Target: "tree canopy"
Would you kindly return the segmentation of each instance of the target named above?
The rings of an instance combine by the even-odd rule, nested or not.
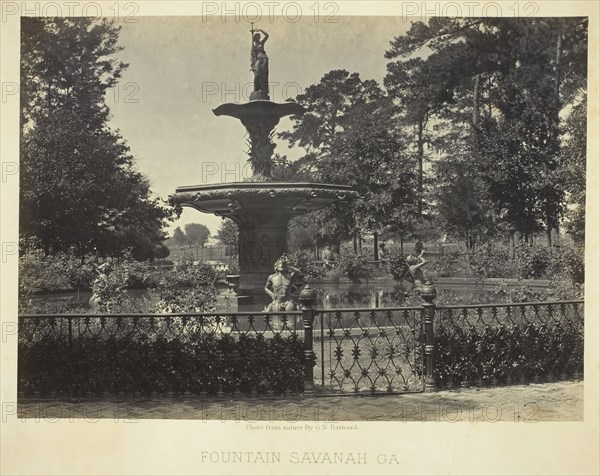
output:
[[[407,33],[394,39],[385,56],[391,60],[385,82],[388,92],[395,98],[400,120],[409,125],[417,125],[417,147],[422,161],[424,143],[430,143],[437,152],[436,167],[432,167],[436,188],[430,196],[436,211],[452,229],[462,223],[461,234],[484,230],[491,222],[527,237],[545,228],[550,242],[552,229],[557,227],[565,213],[567,200],[561,155],[564,112],[580,101],[586,87],[587,55],[587,18],[546,18],[524,19],[489,18],[432,18],[427,22],[414,22]],[[423,131],[428,121],[435,124],[430,131]]]
[[[228,218],[224,217],[217,232],[217,237],[222,244],[227,247],[229,252],[232,254],[237,254],[238,246],[239,233],[237,224],[232,220]]]
[[[361,230],[377,231],[386,228],[402,229],[408,226],[414,213],[415,175],[411,157],[405,153],[406,140],[399,127],[394,127],[392,102],[375,80],[361,80],[358,74],[342,70],[334,70],[323,76],[319,83],[311,85],[295,99],[307,109],[307,113],[297,118],[292,132],[280,132],[280,137],[304,148],[306,153],[290,166],[302,178],[308,176],[319,182],[349,185],[360,193],[360,198],[348,206],[341,203],[295,220],[310,228],[317,243],[338,242]]]
[[[341,70],[330,71],[294,99],[307,109],[306,115],[296,118],[293,130],[278,135],[306,151],[298,161],[286,164],[287,178],[347,184],[360,192],[360,198],[349,207],[335,206],[295,219],[292,228],[303,232],[293,240],[305,246],[343,240],[358,231],[385,231],[402,237],[416,233],[428,223],[440,224],[445,232],[464,237],[469,244],[492,235],[517,233],[527,240],[544,229],[551,244],[552,231],[568,217],[567,231],[580,240],[584,221],[585,138],[585,98],[587,62],[587,18],[432,18],[412,23],[408,32],[393,39],[384,55],[389,60],[383,90],[376,81],[360,79],[359,74]]]
[[[20,232],[23,243],[40,247],[48,253],[75,248],[81,255],[92,250],[104,255],[118,255],[129,248],[137,259],[149,259],[164,254],[161,244],[165,237],[163,228],[173,216],[173,210],[151,193],[148,179],[138,172],[128,146],[118,130],[111,129],[108,124],[110,112],[105,100],[107,90],[116,85],[127,65],[114,57],[121,49],[118,44],[119,29],[111,20],[86,18],[23,18],[21,44],[21,136],[20,161],[21,165]]]
[[[185,234],[186,242],[191,245],[204,246],[204,245],[210,236],[210,230],[203,224],[192,223],[190,224],[186,224],[184,228],[185,230]]]

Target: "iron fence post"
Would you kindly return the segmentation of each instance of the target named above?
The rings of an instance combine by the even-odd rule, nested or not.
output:
[[[304,394],[313,394],[315,389],[314,382],[314,366],[316,361],[313,346],[313,325],[316,312],[315,308],[316,298],[316,292],[307,284],[300,294],[300,300],[302,304],[302,312],[304,327],[304,363],[305,367],[304,386]]]
[[[434,367],[434,361],[435,357],[434,352],[435,347],[434,334],[434,326],[435,306],[434,301],[437,294],[436,289],[430,281],[426,280],[418,289],[419,295],[425,301],[423,304],[423,324],[425,336],[424,351],[425,377],[425,392],[432,392],[435,390]]]

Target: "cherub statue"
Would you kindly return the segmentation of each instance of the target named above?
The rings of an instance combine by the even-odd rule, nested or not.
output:
[[[424,259],[422,251],[418,256],[410,255],[406,257],[406,262],[408,266],[408,272],[405,277],[405,278],[413,284],[413,288],[419,288],[424,281],[424,276],[423,272],[421,268],[426,265],[428,261]]]
[[[97,275],[93,282],[92,287],[93,293],[88,302],[89,306],[95,311],[98,311],[106,307],[108,283],[108,278],[107,276],[111,269],[110,263],[106,262],[96,268]]]
[[[295,279],[302,274],[299,269],[290,266],[288,257],[284,254],[276,261],[274,267],[275,273],[269,276],[265,288],[266,293],[272,298],[272,302],[266,308],[266,312],[287,311],[294,311],[299,309],[298,305],[293,299],[291,294]]]
[[[323,269],[326,271],[333,269],[335,265],[335,256],[329,245],[326,245],[322,254]]]

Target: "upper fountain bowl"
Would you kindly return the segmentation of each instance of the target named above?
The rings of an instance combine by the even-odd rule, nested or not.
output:
[[[290,115],[301,115],[305,113],[306,109],[298,103],[291,102],[283,103],[277,103],[267,100],[254,100],[247,103],[236,104],[234,103],[225,103],[212,110],[216,116],[230,116],[239,119],[243,122],[248,119],[258,120],[262,117],[276,118],[277,122],[282,117]]]

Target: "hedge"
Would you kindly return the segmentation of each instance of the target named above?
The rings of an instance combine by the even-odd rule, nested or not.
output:
[[[263,335],[234,337],[230,335],[219,336],[205,335],[185,340],[159,338],[134,340],[121,338],[78,338],[71,345],[64,339],[53,339],[20,344],[18,362],[19,394],[23,396],[45,396],[104,397],[117,395],[138,397],[194,395],[254,394],[276,395],[302,392],[304,375],[303,356],[303,342],[295,335],[284,337],[278,334],[266,340]]]
[[[438,388],[451,388],[465,386],[485,386],[552,381],[583,376],[584,348],[583,332],[574,332],[572,328],[564,323],[519,325],[509,324],[479,329],[475,328],[459,329],[436,321],[435,341],[434,380]]]

